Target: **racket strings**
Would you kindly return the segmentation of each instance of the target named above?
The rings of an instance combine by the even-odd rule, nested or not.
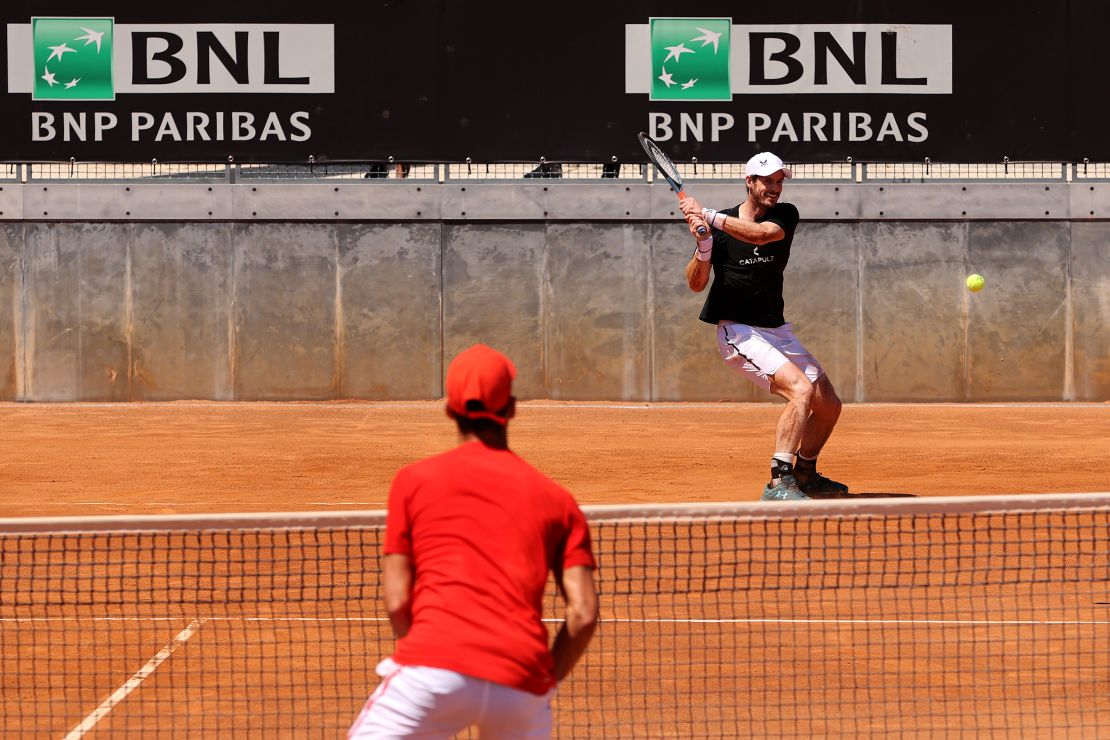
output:
[[[667,176],[677,182],[681,182],[681,176],[677,168],[674,164],[658,147],[654,142],[649,140],[645,142],[645,147],[654,164]]]

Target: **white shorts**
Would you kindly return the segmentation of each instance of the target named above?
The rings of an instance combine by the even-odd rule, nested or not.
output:
[[[727,365],[764,390],[769,390],[771,377],[789,361],[802,370],[810,382],[815,382],[824,372],[823,368],[793,334],[792,324],[786,323],[777,328],[764,328],[722,321],[717,328],[718,345],[723,359]]]
[[[552,730],[551,700],[555,690],[539,695],[442,669],[419,666],[401,666],[386,658],[376,669],[383,680],[369,698],[348,733],[348,740],[363,740],[389,738],[449,738],[471,726],[477,727],[483,740],[502,738],[550,738]]]

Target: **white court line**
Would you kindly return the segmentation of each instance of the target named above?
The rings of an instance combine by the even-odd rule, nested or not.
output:
[[[146,678],[179,647],[185,643],[203,622],[199,618],[194,620],[180,632],[128,680],[106,699],[78,725],[65,736],[65,740],[79,740],[89,731],[118,704]]]
[[[388,503],[385,501],[339,501],[335,502],[305,502],[304,505],[325,507],[330,506],[384,506]]]

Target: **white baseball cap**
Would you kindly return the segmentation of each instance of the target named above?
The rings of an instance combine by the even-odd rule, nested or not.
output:
[[[746,164],[745,172],[747,176],[768,176],[780,170],[782,170],[786,178],[790,178],[794,176],[791,170],[785,166],[781,158],[770,152],[763,152],[752,157]]]

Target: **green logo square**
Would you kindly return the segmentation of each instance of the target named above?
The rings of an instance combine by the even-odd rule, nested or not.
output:
[[[113,35],[113,18],[32,18],[33,48],[35,76],[33,92],[33,100],[115,100],[112,69]]]
[[[732,99],[729,68],[731,18],[651,18],[650,23],[652,66],[652,81],[650,100],[712,101]]]

